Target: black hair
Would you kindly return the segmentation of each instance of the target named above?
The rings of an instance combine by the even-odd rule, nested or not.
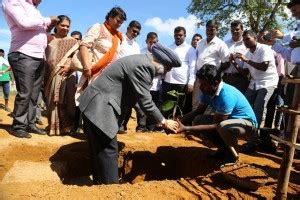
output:
[[[215,20],[210,20],[206,23],[206,27],[211,26],[217,27],[215,28],[218,29],[219,27],[219,22]]]
[[[0,53],[3,53],[4,55],[4,50],[2,49],[0,49]]]
[[[300,4],[300,2],[296,0],[291,0],[287,5],[288,8],[290,9],[294,6],[298,4]]]
[[[217,67],[215,65],[205,64],[197,71],[196,75],[199,79],[204,80],[211,81],[209,82],[215,83],[213,82],[218,81],[220,82],[222,80],[221,75],[221,71],[217,69]]]
[[[245,30],[242,35],[243,36],[247,35],[248,34],[251,36],[256,38],[257,36],[257,35],[254,31],[250,30]]]
[[[181,31],[184,31],[184,34],[186,34],[186,29],[185,28],[181,26],[177,26],[174,30],[174,33],[177,33]]]
[[[71,19],[66,15],[61,15],[57,16],[58,20],[57,25],[61,23],[61,22],[65,20],[69,21],[69,23],[71,23]],[[57,30],[55,26],[54,31],[54,33],[57,33]]]
[[[147,40],[154,37],[158,38],[158,36],[156,32],[149,32],[146,37],[146,41]]]
[[[235,27],[240,26],[243,31],[243,25],[241,21],[239,20],[235,20],[231,22],[231,27]]]
[[[79,31],[73,31],[72,33],[71,31],[71,36],[75,35],[79,35],[79,39],[81,40],[82,38],[82,33]]]
[[[134,28],[133,27],[140,29],[138,30],[141,30],[141,25],[138,21],[134,20],[133,20],[129,23],[128,27],[130,28]]]
[[[121,8],[117,6],[116,6],[112,8],[107,14],[105,18],[107,21],[109,18],[110,17],[122,16],[120,17],[125,21],[127,20],[125,11]]]
[[[192,40],[196,37],[200,37],[202,39],[203,38],[201,34],[197,33],[195,33],[192,38]]]

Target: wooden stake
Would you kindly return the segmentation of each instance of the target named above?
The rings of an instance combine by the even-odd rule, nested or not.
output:
[[[285,149],[282,160],[280,168],[276,193],[276,199],[284,200],[287,199],[287,194],[288,186],[290,175],[291,168],[293,161],[295,151],[295,147],[293,146],[287,146]],[[298,130],[300,121],[300,115],[290,114],[288,122],[287,132],[290,133],[287,138],[290,143],[295,144],[297,139]],[[295,86],[295,89],[293,98],[292,109],[295,110],[300,111],[300,85],[298,82]],[[296,68],[296,77],[299,78],[300,76],[300,68],[299,64],[295,66]]]

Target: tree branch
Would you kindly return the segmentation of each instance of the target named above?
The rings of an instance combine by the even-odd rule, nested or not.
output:
[[[226,8],[229,7],[238,8],[237,5],[233,4],[235,3],[232,3],[224,5],[216,10],[221,11],[222,11]]]
[[[269,17],[269,20],[264,24],[263,29],[264,31],[273,20],[274,22],[276,12],[281,4],[282,4],[282,0],[278,0],[271,13]]]

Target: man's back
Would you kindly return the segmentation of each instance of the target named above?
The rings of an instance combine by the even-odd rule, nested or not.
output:
[[[257,127],[257,124],[255,115],[251,106],[245,97],[239,90],[232,86],[223,82],[222,81],[218,87],[222,86],[221,87],[218,93],[213,97],[208,96],[203,94],[201,101],[203,103],[208,104],[214,109],[216,113],[227,115],[229,115],[228,119],[247,119],[250,121]]]

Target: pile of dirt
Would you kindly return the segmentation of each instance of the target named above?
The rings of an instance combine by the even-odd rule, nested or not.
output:
[[[213,150],[206,145],[201,139],[193,136],[189,137],[182,135],[168,135],[164,133],[135,133],[135,119],[131,119],[128,134],[118,135],[119,153],[119,171],[121,185],[105,185],[93,186],[91,179],[91,168],[88,144],[84,133],[74,136],[47,136],[35,135],[30,139],[22,139],[11,136],[8,132],[12,119],[6,111],[0,109],[0,115],[3,120],[0,125],[0,199],[112,199],[234,199],[274,199],[277,183],[276,183],[282,156],[258,152],[253,155],[240,154],[240,162],[248,164],[255,163],[257,167],[265,171],[269,177],[268,182],[257,190],[249,192],[226,181],[220,169],[221,162],[208,156]],[[300,160],[295,159],[292,170],[288,192],[288,199],[296,199],[300,197]],[[243,144],[245,140],[240,140],[238,144]],[[46,125],[46,119],[42,120]]]

